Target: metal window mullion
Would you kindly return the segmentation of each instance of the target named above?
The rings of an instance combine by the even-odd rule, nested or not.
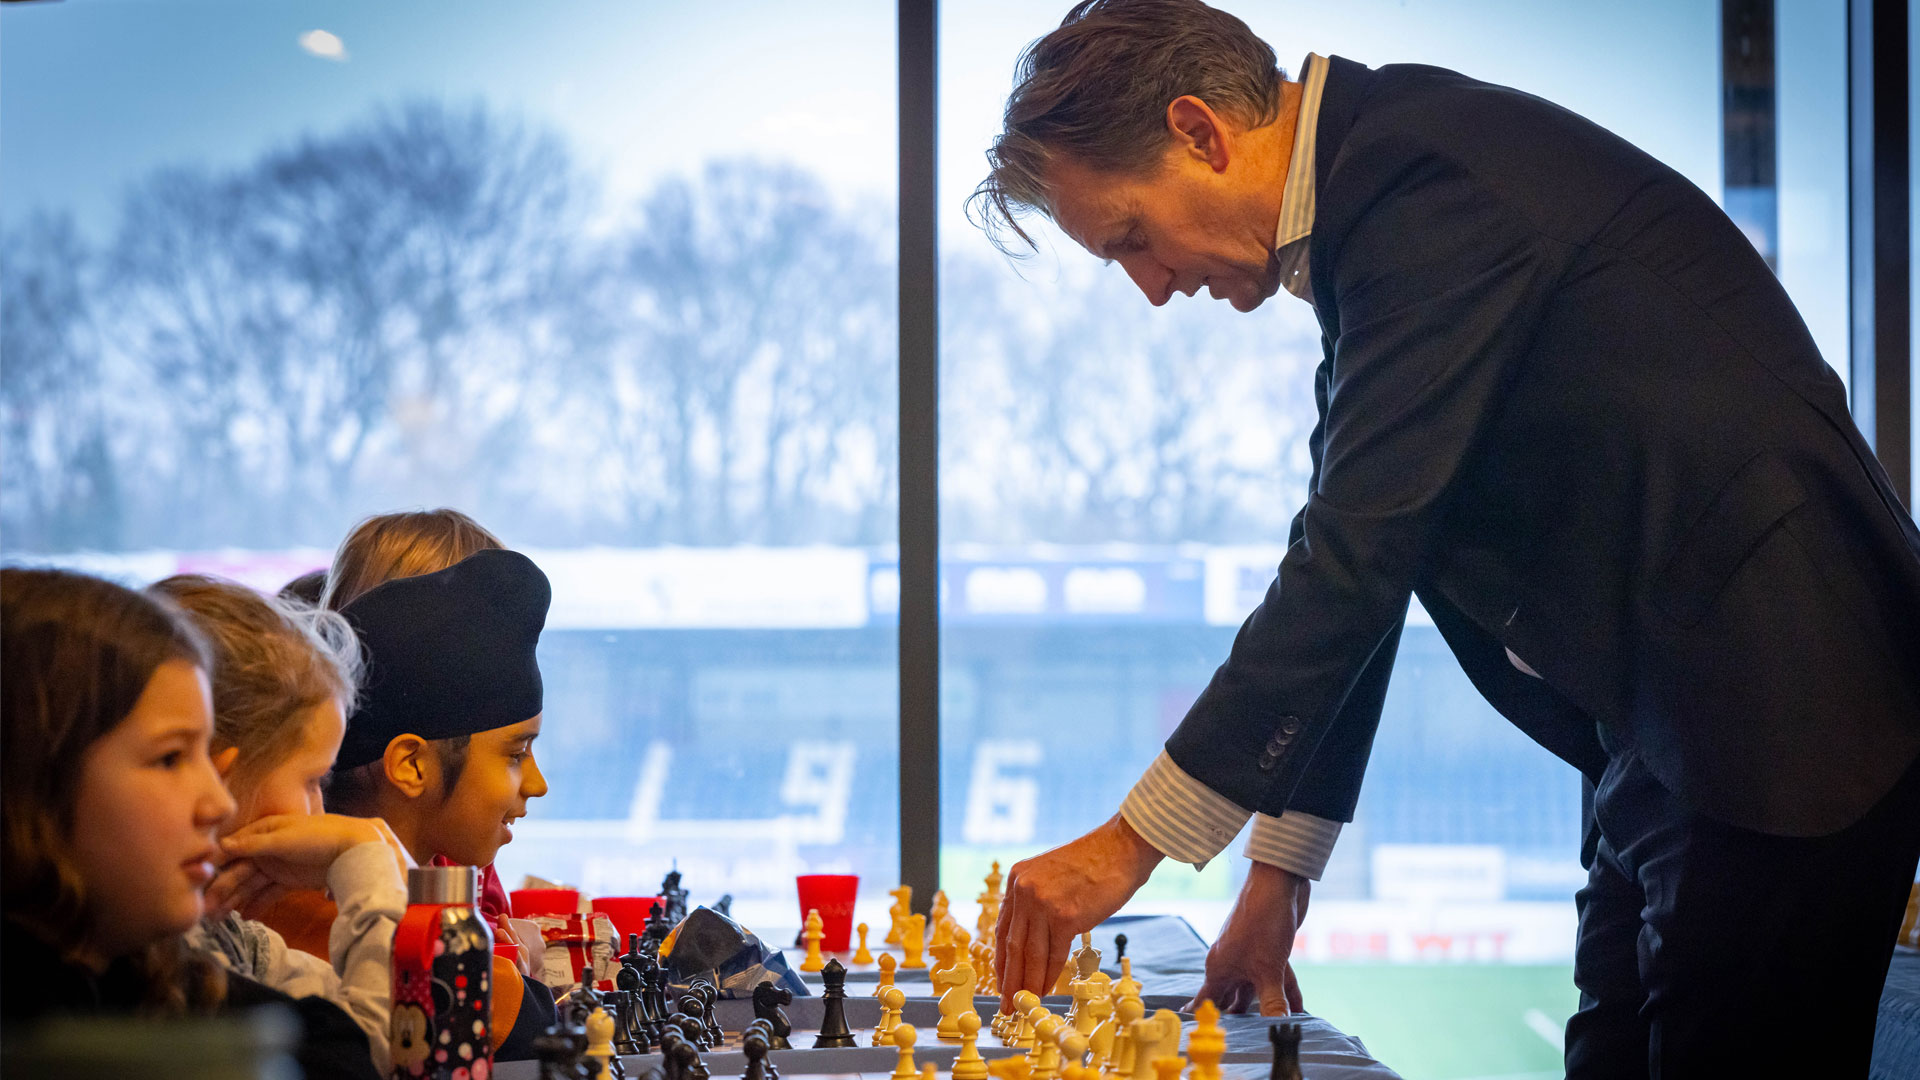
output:
[[[899,156],[898,383],[898,479],[900,578],[899,629],[899,773],[900,881],[914,888],[914,909],[925,912],[939,883],[940,819],[938,432],[938,298],[936,217],[937,0],[899,0],[897,8]]]

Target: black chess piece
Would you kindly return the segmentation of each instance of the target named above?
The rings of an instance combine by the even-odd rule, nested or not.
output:
[[[1120,960],[1125,958],[1128,941],[1127,935],[1120,933],[1115,935],[1114,941],[1115,945],[1115,954],[1113,962],[1117,968]]]
[[[1269,1038],[1275,1051],[1270,1076],[1271,1080],[1303,1080],[1299,1059],[1302,1030],[1298,1024],[1274,1024],[1269,1026]]]
[[[584,1076],[584,1043],[578,1041],[562,1025],[553,1025],[532,1040],[530,1047],[538,1064],[539,1080],[581,1080]]]
[[[638,1014],[639,991],[635,989],[618,989],[609,993],[614,1000],[616,1008],[615,1017],[616,1022],[615,1041],[616,1051],[622,1055],[644,1054],[650,1052],[649,1039]]]
[[[688,915],[687,905],[688,891],[681,887],[681,875],[675,866],[663,879],[660,893],[666,908],[665,914],[671,925],[676,925]]]
[[[822,1025],[819,1035],[813,1044],[813,1048],[833,1048],[852,1047],[858,1045],[845,1019],[845,987],[846,969],[836,958],[828,961],[821,973],[824,988]]]
[[[791,1032],[790,1022],[782,1007],[793,1002],[792,992],[784,987],[777,986],[770,980],[763,980],[756,987],[753,994],[753,1007],[757,1022],[765,1021],[770,1027],[772,1049],[793,1049],[788,1037]]]
[[[682,1071],[686,1080],[708,1080],[710,1073],[701,1055],[702,1048],[697,1041],[689,1037],[682,1040],[681,1049],[677,1052],[682,1062]],[[687,1024],[682,1023],[682,1033],[686,1033]],[[690,1023],[692,1018],[683,1018]]]
[[[760,1030],[749,1030],[743,1038],[742,1049],[747,1061],[746,1068],[740,1080],[769,1080],[766,1059],[771,1048],[765,1035]]]
[[[670,1017],[670,1021],[679,1027],[686,1036],[701,1051],[713,1049],[713,1045],[708,1040],[706,1030],[698,1015],[699,1003],[698,999],[691,995],[684,995],[680,1000],[680,1011]]]
[[[669,907],[662,903],[657,903],[652,906],[644,928],[643,941],[643,950],[657,959],[660,946],[671,933],[677,922],[671,915]]]
[[[638,933],[628,933],[629,950],[619,958],[623,973],[628,968],[634,969],[637,975],[642,960],[645,956],[641,944],[642,935]]]
[[[659,1042],[661,1033],[665,1029],[672,1010],[667,997],[668,974],[663,966],[649,956],[642,970],[645,992],[642,1000],[647,1005],[649,1019],[655,1042]]]
[[[730,918],[731,914],[730,910],[733,899],[732,894],[725,894],[712,906],[712,910],[719,914]],[[774,1074],[777,1075],[777,1069]]]
[[[748,1036],[756,1035],[766,1043],[770,1051],[774,1048],[773,1044],[772,1027],[769,1021],[757,1019],[749,1024],[745,1031]],[[764,1064],[764,1080],[777,1080],[780,1074],[776,1065],[769,1057]]]
[[[711,984],[701,979],[690,985],[691,992],[701,1000],[702,1006],[700,1017],[707,1032],[709,1044],[714,1047],[719,1047],[724,1043],[725,1035],[715,1016],[715,1003],[718,999],[720,992]]]
[[[685,1037],[678,1029],[669,1027],[663,1034],[659,1042],[662,1061],[661,1066],[663,1080],[686,1080],[684,1049],[688,1048]]]

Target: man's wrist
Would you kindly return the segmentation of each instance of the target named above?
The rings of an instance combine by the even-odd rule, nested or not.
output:
[[[1166,855],[1147,840],[1120,814],[1116,813],[1108,825],[1122,847],[1128,854],[1128,859],[1136,886],[1144,883]]]

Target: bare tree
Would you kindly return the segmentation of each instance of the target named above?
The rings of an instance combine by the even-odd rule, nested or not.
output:
[[[27,552],[116,547],[122,538],[122,487],[106,409],[94,304],[97,275],[96,256],[67,217],[37,213],[17,228],[0,231],[0,473],[0,529],[8,548]]]

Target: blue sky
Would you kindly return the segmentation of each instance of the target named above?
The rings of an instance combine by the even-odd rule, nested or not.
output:
[[[477,101],[563,133],[616,210],[667,173],[693,174],[712,157],[751,156],[789,161],[817,173],[850,205],[891,201],[897,171],[893,5],[889,0],[770,2],[766,0],[409,0],[67,0],[0,6],[0,220],[40,207],[69,210],[97,237],[111,230],[124,187],[158,165],[231,166],[304,134],[328,132],[405,98]],[[1587,115],[1665,160],[1717,198],[1720,191],[1717,0],[1227,0],[1294,70],[1309,49],[1376,64],[1407,61],[1438,64],[1537,93]],[[1842,0],[1801,0],[1781,13],[1782,274],[1829,356],[1845,354]],[[947,0],[942,5],[940,177],[944,244],[987,251],[961,214],[962,199],[980,177],[1019,49],[1057,23],[1066,0]],[[311,55],[298,39],[315,28],[336,34],[347,50],[343,62]]]
[[[884,0],[838,3],[711,2],[391,0],[70,0],[9,6],[0,12],[0,211],[11,217],[32,206],[68,206],[92,229],[110,223],[118,194],[128,182],[158,164],[232,165],[305,132],[333,130],[385,103],[416,96],[487,102],[563,131],[616,198],[638,193],[664,172],[690,172],[708,157],[749,154],[795,160],[854,198],[891,192],[895,167],[893,7]],[[1706,186],[1717,184],[1717,5],[1709,0],[1626,0],[1606,5],[1535,0],[1345,0],[1337,4],[1248,0],[1232,7],[1273,42],[1289,68],[1310,48],[1376,64],[1408,59],[1441,64],[1543,93],[1629,135]],[[943,5],[943,185],[950,210],[977,178],[1019,48],[1055,23],[1065,3],[951,0]],[[315,57],[297,44],[301,33],[326,29],[345,44],[345,62]]]

